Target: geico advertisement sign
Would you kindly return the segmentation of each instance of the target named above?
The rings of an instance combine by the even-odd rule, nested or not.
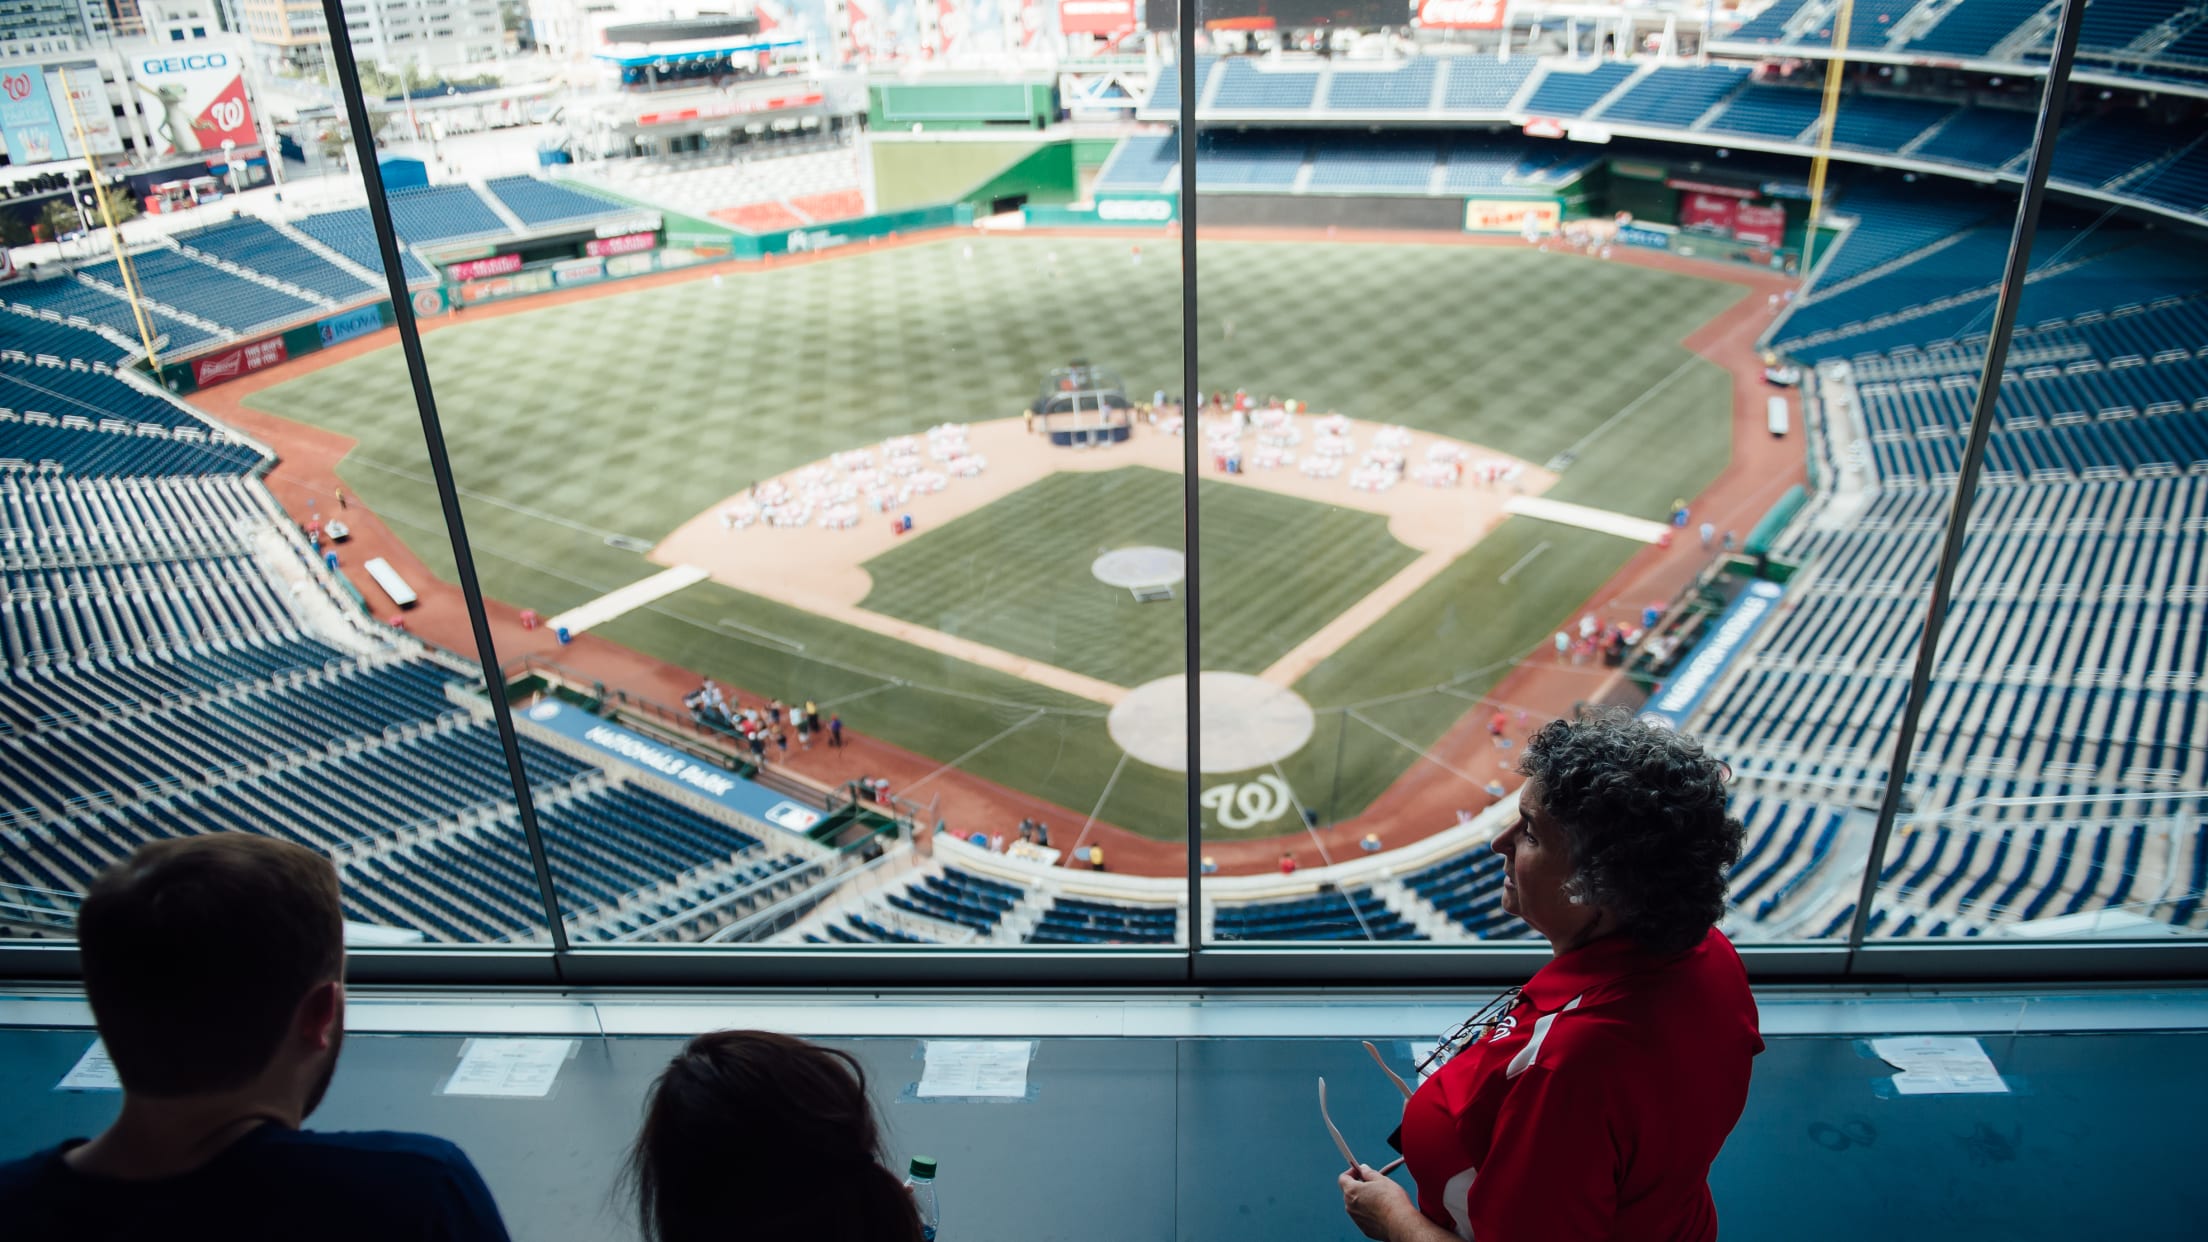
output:
[[[1503,25],[1508,0],[1422,0],[1418,8],[1419,26],[1430,29],[1496,29]]]
[[[1174,217],[1174,203],[1164,199],[1105,199],[1097,201],[1096,210],[1098,220],[1120,222],[1166,222]]]
[[[225,51],[211,51],[167,57],[142,56],[132,60],[134,87],[148,96],[162,153],[192,154],[219,151],[225,141],[243,146],[257,143],[254,121],[245,94],[240,62]]]
[[[138,76],[145,77],[170,76],[214,70],[231,69],[233,62],[226,52],[211,52],[175,57],[148,57],[137,60]]]

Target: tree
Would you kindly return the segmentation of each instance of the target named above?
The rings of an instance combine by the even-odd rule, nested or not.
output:
[[[84,223],[72,194],[55,198],[49,201],[42,211],[40,221],[45,237],[50,241],[83,230]]]

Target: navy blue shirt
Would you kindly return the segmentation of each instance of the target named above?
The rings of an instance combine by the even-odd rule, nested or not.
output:
[[[201,1168],[175,1177],[141,1181],[86,1175],[69,1167],[62,1155],[84,1139],[0,1165],[0,1221],[10,1239],[135,1242],[184,1240],[357,1242],[507,1242],[508,1237],[491,1194],[466,1156],[452,1142],[401,1132],[314,1133],[266,1123],[242,1137]]]

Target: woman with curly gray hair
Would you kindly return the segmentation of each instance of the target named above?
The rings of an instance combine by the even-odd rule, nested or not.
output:
[[[1712,1242],[1718,1231],[1707,1171],[1744,1108],[1752,1059],[1763,1047],[1744,968],[1719,930],[1728,871],[1740,855],[1742,828],[1726,811],[1726,768],[1692,739],[1613,711],[1547,724],[1531,738],[1522,761],[1518,819],[1491,844],[1504,861],[1500,904],[1549,941],[1555,956],[1531,980],[1464,1024],[1420,1070],[1432,1072],[1406,1104],[1399,1145],[1418,1190],[1417,1200],[1370,1166],[1340,1177],[1346,1210],[1366,1236],[1387,1242],[1520,1241]]]

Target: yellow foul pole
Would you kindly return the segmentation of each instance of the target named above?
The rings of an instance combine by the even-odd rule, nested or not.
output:
[[[1811,205],[1805,233],[1801,274],[1805,280],[1812,273],[1817,233],[1822,212],[1825,181],[1837,114],[1838,103],[1845,67],[1853,0],[1842,0],[1835,16],[1820,115],[1816,151],[1811,172],[1810,189]]]
[[[103,178],[94,158],[68,76],[68,69],[58,69],[79,146],[86,163],[94,193],[100,207],[103,221],[110,232],[111,244],[150,365],[158,375],[159,364],[150,322],[141,302],[136,283]]]

